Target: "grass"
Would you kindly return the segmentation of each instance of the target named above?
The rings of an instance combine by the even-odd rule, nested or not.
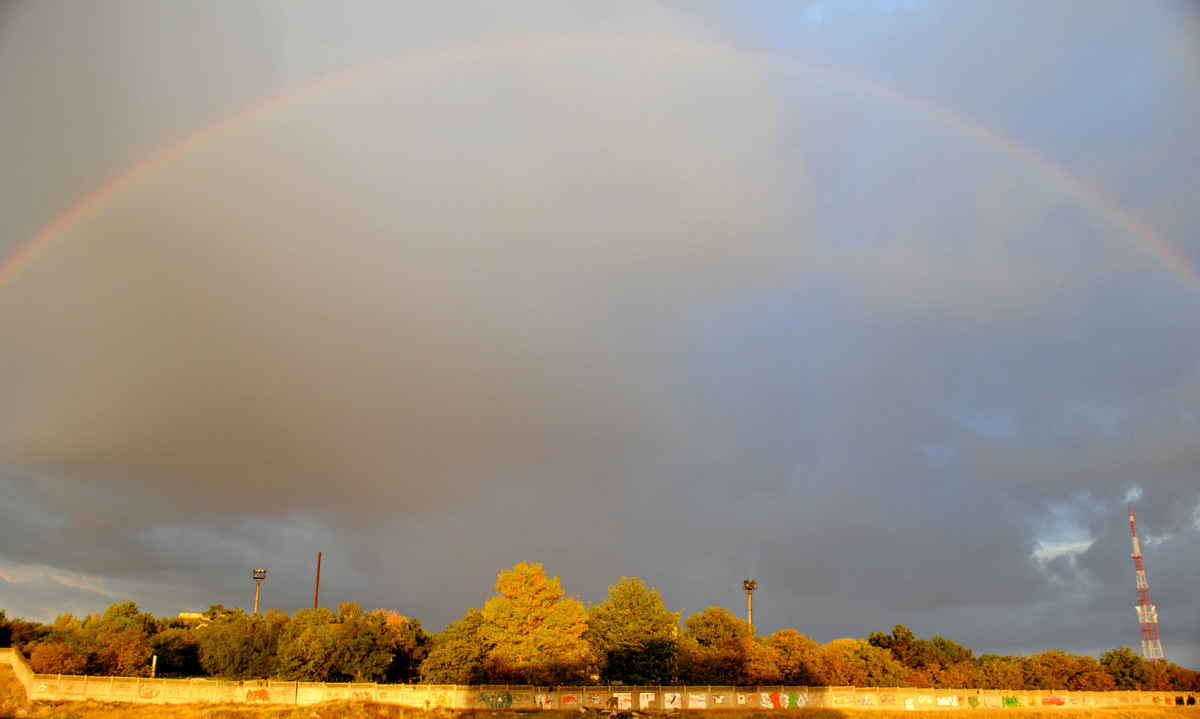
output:
[[[255,706],[199,704],[165,705],[83,702],[30,702],[11,668],[0,664],[0,719],[530,719],[529,714],[536,714],[538,719],[577,719],[586,714],[585,719],[608,719],[608,714],[585,710],[524,712],[508,710],[427,710],[363,702],[343,702],[298,706]],[[972,719],[1157,719],[1200,719],[1200,711],[1195,707],[1142,706],[1068,709],[1057,708],[1033,709],[948,709],[914,713],[901,711],[810,708],[794,710],[744,710],[680,711],[672,715],[674,719],[779,719],[778,714],[799,715],[804,719],[911,719],[948,712],[968,712]],[[646,715],[633,712],[623,712],[610,719],[635,719]]]

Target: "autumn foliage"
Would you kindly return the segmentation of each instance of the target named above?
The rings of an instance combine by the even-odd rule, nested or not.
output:
[[[81,619],[66,614],[48,626],[0,616],[0,644],[21,648],[36,673],[148,676],[155,656],[158,676],[203,676],[314,681],[421,682],[443,684],[529,684],[541,686],[573,686],[593,684],[664,685],[921,687],[1067,691],[1164,690],[1200,693],[1200,673],[1164,661],[1148,662],[1130,648],[1116,648],[1095,658],[1053,650],[1025,655],[982,655],[942,637],[920,638],[903,625],[862,638],[837,639],[821,644],[791,628],[762,637],[726,607],[710,607],[686,617],[666,609],[659,594],[636,578],[621,578],[601,604],[587,607],[564,592],[558,577],[547,575],[540,564],[522,562],[498,575],[495,595],[432,638],[417,621],[381,608],[368,613],[352,602],[337,608],[254,614],[214,605],[199,622],[156,618],[127,601]]]

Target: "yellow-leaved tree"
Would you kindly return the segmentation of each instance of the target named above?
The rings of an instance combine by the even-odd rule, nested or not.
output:
[[[498,594],[488,600],[483,607],[479,635],[487,649],[483,670],[489,683],[559,685],[584,684],[587,680],[588,644],[582,637],[587,628],[587,612],[580,600],[565,595],[557,577],[548,577],[539,563],[522,562],[499,574],[495,587]]]

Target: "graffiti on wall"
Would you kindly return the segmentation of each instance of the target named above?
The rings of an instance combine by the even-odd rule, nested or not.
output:
[[[678,692],[668,692],[664,694],[664,710],[671,711],[677,711],[682,709],[682,694]]]
[[[639,710],[644,711],[651,708],[657,697],[656,693],[652,692],[641,692],[639,695]]]
[[[258,702],[270,702],[269,690],[265,688],[260,688],[258,689],[248,689],[245,698],[245,702],[249,703]]]
[[[507,709],[511,707],[512,703],[512,695],[506,691],[500,691],[496,692],[486,692],[478,694],[478,701],[483,704],[486,708],[493,709]]]
[[[154,699],[159,697],[160,693],[160,689],[158,686],[150,685],[140,685],[138,688],[138,694],[140,699]]]

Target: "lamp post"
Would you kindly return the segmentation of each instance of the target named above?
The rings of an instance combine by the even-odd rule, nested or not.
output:
[[[253,574],[256,584],[254,608],[254,614],[258,613],[259,594],[262,580],[266,577],[267,569],[253,569]]]
[[[756,580],[743,580],[743,587],[747,594],[748,608],[748,625],[753,632],[753,616],[752,593],[756,590],[757,586]]]

